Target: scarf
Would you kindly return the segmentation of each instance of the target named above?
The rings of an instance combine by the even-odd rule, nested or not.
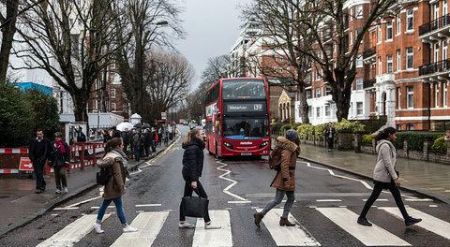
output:
[[[112,152],[120,156],[119,158],[121,158],[124,166],[127,167],[128,161],[127,155],[122,151],[124,150],[119,149],[115,149],[110,152]]]

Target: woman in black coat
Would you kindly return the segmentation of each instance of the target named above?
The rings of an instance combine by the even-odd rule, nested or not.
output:
[[[191,196],[194,190],[201,198],[207,198],[207,195],[202,185],[199,180],[202,174],[204,154],[203,151],[205,147],[205,143],[203,142],[204,132],[200,129],[194,129],[190,130],[185,141],[183,142],[182,146],[184,150],[183,159],[182,163],[183,163],[182,175],[185,182],[184,193],[184,197]],[[186,220],[184,213],[183,203],[180,204],[180,219],[179,228],[193,228],[193,225],[189,224]],[[204,218],[205,224],[205,229],[216,229],[221,227],[211,225],[211,220],[209,216],[208,209]]]

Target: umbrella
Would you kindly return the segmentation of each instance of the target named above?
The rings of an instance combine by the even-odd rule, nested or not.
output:
[[[126,129],[130,130],[134,127],[133,126],[131,123],[127,122],[123,122],[121,123],[116,126],[116,130],[123,131],[127,130]]]
[[[142,124],[140,123],[136,123],[138,124],[134,125],[135,128],[142,128]]]
[[[142,128],[150,128],[151,127],[149,123],[143,123]]]

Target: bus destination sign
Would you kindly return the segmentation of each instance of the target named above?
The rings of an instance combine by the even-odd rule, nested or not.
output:
[[[243,112],[247,113],[248,112],[263,112],[266,110],[265,107],[265,103],[230,103],[226,104],[226,112],[229,113],[236,113]]]

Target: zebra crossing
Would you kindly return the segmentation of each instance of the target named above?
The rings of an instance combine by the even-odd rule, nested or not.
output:
[[[337,230],[341,230],[365,246],[414,246],[415,244],[406,239],[385,225],[379,226],[375,224],[371,227],[360,226],[356,222],[358,215],[353,211],[345,207],[316,207],[311,212],[316,212],[314,216],[318,221],[323,220],[331,222]],[[302,216],[289,214],[289,220],[296,223],[297,227],[280,227],[278,222],[283,210],[279,208],[275,208],[264,217],[262,223],[262,232],[274,242],[268,246],[324,246],[323,234],[308,230],[308,224],[298,219]],[[252,215],[245,219],[237,219],[232,217],[233,209],[224,210],[211,210],[210,215],[216,225],[220,225],[221,229],[205,229],[203,219],[197,219],[192,238],[192,246],[225,247],[238,246],[233,239],[233,232],[245,230],[245,234],[255,234],[255,228],[243,227],[241,220],[252,220]],[[139,232],[123,233],[110,245],[116,247],[145,246],[152,246],[170,217],[176,217],[177,211],[156,211],[146,212],[140,211],[131,223],[134,227],[138,228]],[[39,247],[52,246],[73,246],[91,233],[91,237],[97,237],[93,230],[96,214],[85,215],[71,223],[49,238],[38,245]],[[450,223],[434,216],[417,209],[409,207],[408,211],[413,215],[422,218],[422,222],[413,227],[418,230],[440,238],[450,246]],[[401,215],[396,207],[379,207],[376,211],[393,220],[401,219]],[[105,221],[112,217],[110,213],[105,216]],[[325,235],[332,238],[333,232]],[[177,224],[169,228],[177,229]],[[253,212],[260,211],[257,207]]]

